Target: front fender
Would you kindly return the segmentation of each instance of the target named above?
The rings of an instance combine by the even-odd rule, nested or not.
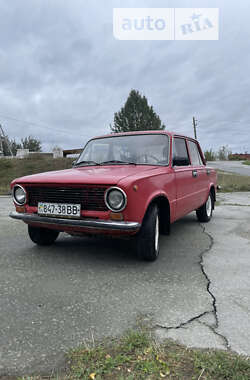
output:
[[[176,199],[174,182],[175,180],[174,174],[170,173],[164,173],[158,175],[147,178],[136,180],[126,186],[121,183],[119,184],[122,189],[126,192],[127,196],[127,206],[123,212],[124,220],[132,220],[136,221],[141,224],[145,214],[149,206],[153,201],[159,197],[164,197],[169,201],[170,209],[171,221],[174,217]]]

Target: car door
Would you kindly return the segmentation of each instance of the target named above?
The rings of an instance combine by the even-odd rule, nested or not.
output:
[[[187,147],[187,140],[183,137],[176,136],[173,138],[172,161],[172,165],[175,175],[176,199],[176,208],[175,219],[178,219],[185,215],[194,210],[196,204],[195,199],[195,194],[194,185],[196,178],[194,177],[193,168],[191,164]]]
[[[193,179],[194,202],[195,209],[199,208],[206,200],[208,193],[208,175],[209,173],[206,168],[202,160],[197,143],[195,140],[188,139],[188,147],[189,155],[191,163],[193,176],[194,180]]]

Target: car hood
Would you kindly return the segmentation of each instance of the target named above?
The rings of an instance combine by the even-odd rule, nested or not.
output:
[[[108,166],[90,166],[80,167],[69,169],[57,171],[53,171],[32,175],[19,178],[14,180],[12,184],[16,183],[27,184],[88,184],[103,184],[114,185],[125,178],[130,176],[134,176],[137,174],[142,174],[142,172],[148,172],[160,168],[157,166],[135,165],[110,165]]]

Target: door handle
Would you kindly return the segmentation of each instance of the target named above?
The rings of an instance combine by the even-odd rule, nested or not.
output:
[[[210,169],[207,169],[207,175],[210,175],[211,171],[210,173]]]
[[[192,172],[192,176],[195,177],[199,176],[198,175],[197,170],[193,170]]]

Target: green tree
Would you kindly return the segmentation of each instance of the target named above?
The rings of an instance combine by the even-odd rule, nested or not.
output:
[[[216,154],[211,148],[210,150],[206,150],[204,153],[204,154],[206,161],[215,161],[216,159]]]
[[[42,149],[40,140],[37,139],[32,137],[33,136],[29,136],[22,139],[21,138],[22,148],[25,149],[29,149],[29,151],[34,152],[41,152]]]
[[[13,140],[10,140],[10,144],[11,150],[13,155],[16,156],[17,150],[17,149],[21,149],[22,147],[22,145],[21,144],[16,142],[14,138]]]
[[[126,102],[119,112],[115,113],[114,118],[114,126],[110,125],[111,132],[124,132],[146,130],[165,130],[165,125],[161,121],[159,117],[155,112],[152,106],[149,106],[148,102],[145,96],[142,96],[139,92],[135,90],[131,90]]]

